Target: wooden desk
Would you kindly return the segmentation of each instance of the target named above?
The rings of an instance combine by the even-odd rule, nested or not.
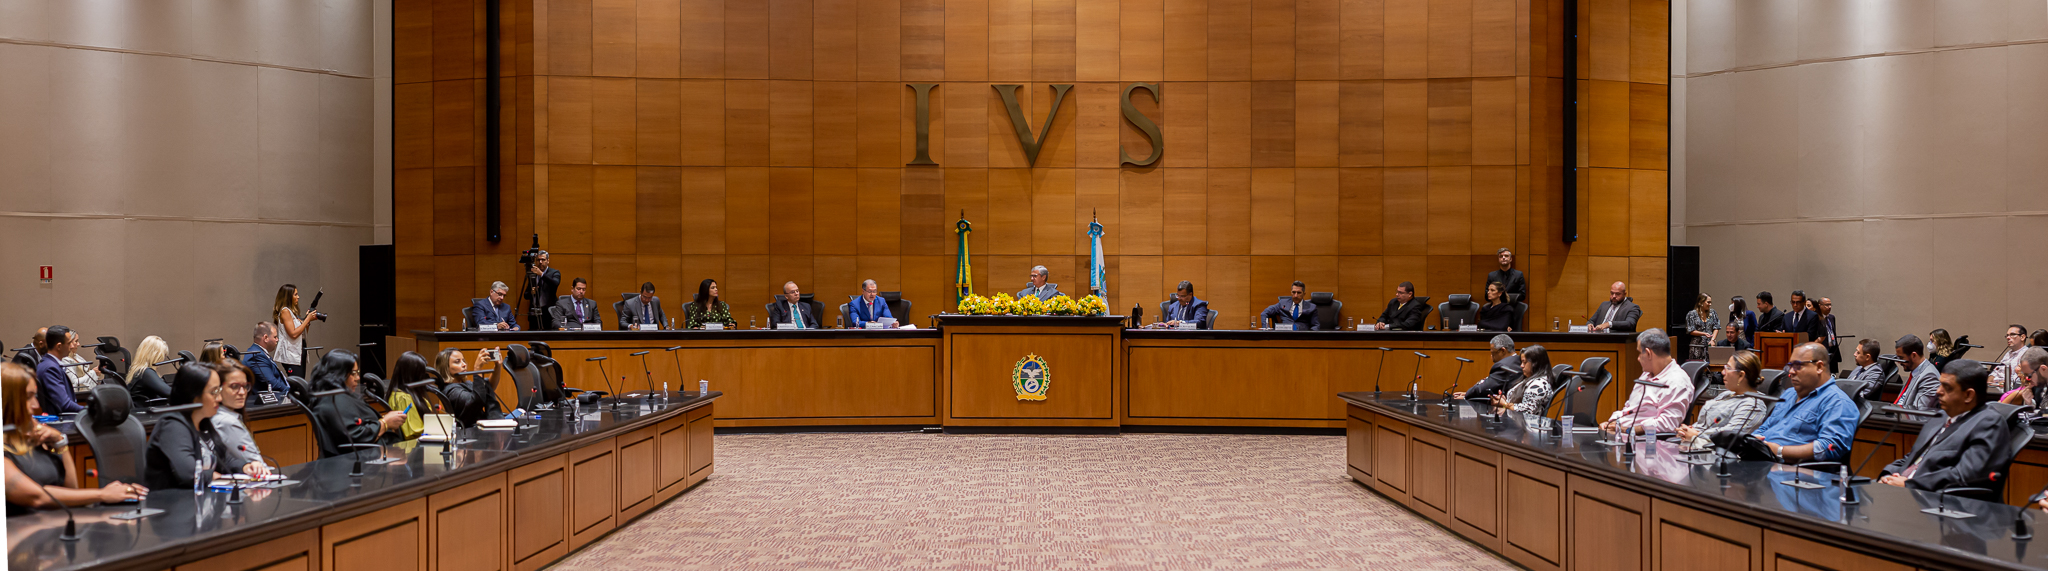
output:
[[[985,316],[943,315],[938,318],[945,344],[943,425],[950,431],[1002,427],[1058,427],[1115,431],[1120,424],[1115,406],[1121,395],[1118,378],[1123,317]],[[1021,400],[1012,385],[1012,374],[1019,361],[1033,354],[1043,359],[1050,373],[1050,384],[1045,400]]]
[[[725,394],[720,403],[718,427],[857,425],[933,426],[940,423],[938,409],[939,331],[926,329],[905,331],[834,330],[622,331],[582,332],[448,332],[414,331],[411,339],[392,341],[397,348],[410,342],[430,363],[441,348],[460,348],[473,366],[477,349],[535,342],[545,342],[565,368],[564,386],[587,389],[630,391],[660,390],[665,382],[671,390],[696,390],[700,379],[709,381],[711,389]],[[510,382],[499,383],[502,402],[517,402]],[[599,366],[584,360],[600,356],[609,357]],[[652,351],[643,358],[630,355],[640,351]],[[673,354],[665,349],[680,346]]]
[[[1420,391],[1442,392],[1455,383],[1462,389],[1485,377],[1493,363],[1488,350],[1494,332],[1220,331],[1126,330],[1123,335],[1127,366],[1124,382],[1128,399],[1119,410],[1120,422],[1127,426],[1226,426],[1342,429],[1345,425],[1344,403],[1330,396],[1342,391],[1373,391],[1376,383],[1389,393],[1409,390],[1409,379],[1421,374]],[[1601,415],[1618,408],[1642,370],[1635,357],[1633,333],[1511,333],[1519,348],[1542,344],[1554,363],[1579,367],[1586,357],[1610,358],[1607,370],[1618,378],[1603,396]],[[1473,360],[1460,371],[1459,356]],[[1416,351],[1431,355],[1427,360],[1415,355]]]
[[[350,476],[352,460],[343,456],[284,467],[279,473],[300,483],[275,490],[249,490],[243,503],[229,504],[223,491],[197,495],[189,490],[153,490],[142,506],[167,511],[134,522],[110,519],[128,506],[74,507],[81,539],[71,543],[55,539],[66,523],[63,511],[48,511],[7,520],[9,569],[20,571],[75,569],[226,571],[296,569],[334,571],[412,569],[483,569],[534,571],[559,560],[705,480],[714,471],[713,394],[677,394],[670,403],[629,403],[617,413],[595,413],[572,421],[553,411],[515,431],[464,431],[472,440],[445,457],[440,446],[408,442],[382,451],[398,462],[364,466],[362,476]]]

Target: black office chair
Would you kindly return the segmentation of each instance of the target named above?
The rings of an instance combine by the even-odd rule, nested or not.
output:
[[[1580,426],[1592,426],[1598,423],[1598,408],[1605,391],[1613,381],[1613,375],[1606,368],[1609,359],[1604,357],[1593,357],[1583,361],[1579,370],[1592,375],[1574,380],[1582,381],[1583,389],[1576,389],[1566,394],[1568,399],[1561,414],[1573,414],[1575,423]]]
[[[358,383],[362,389],[361,394],[365,396],[364,402],[380,415],[393,410],[388,401],[388,383],[378,375],[374,373],[365,373],[360,376]]]
[[[482,298],[472,298],[472,305],[464,308],[461,313],[465,319],[466,323],[463,330],[468,331],[476,331],[480,329],[480,324],[484,321],[483,316],[475,314],[476,304],[487,301]]]
[[[1330,292],[1312,292],[1309,297],[1309,301],[1315,304],[1318,323],[1316,330],[1329,331],[1337,330],[1341,328],[1343,302],[1334,299],[1334,294]]]
[[[533,411],[538,403],[559,401],[559,395],[551,395],[555,398],[549,398],[541,393],[541,380],[539,370],[534,364],[530,350],[525,344],[514,343],[508,346],[506,353],[505,368],[512,375],[518,399],[517,408]]]
[[[1436,310],[1435,306],[1429,304],[1432,298],[1424,296],[1418,296],[1413,298],[1414,302],[1420,304],[1423,310],[1421,323],[1425,330],[1429,329],[1429,324],[1430,314]]]
[[[1783,387],[1780,384],[1784,377],[1784,371],[1780,369],[1761,369],[1759,376],[1758,389],[1765,394],[1775,396],[1782,392]]]
[[[910,323],[911,309],[913,305],[911,301],[902,299],[900,290],[893,292],[878,292],[878,296],[887,302],[893,317],[900,323]]]
[[[101,345],[93,350],[98,357],[110,360],[113,366],[113,376],[119,378],[125,378],[132,361],[132,352],[121,346],[118,338],[111,336],[100,336],[96,339]]]
[[[94,403],[76,418],[75,427],[91,447],[97,466],[99,482],[103,485],[116,481],[134,484],[144,483],[147,455],[147,435],[140,420],[134,417],[128,391],[118,384],[106,383],[93,387]]]
[[[1543,415],[1552,418],[1559,418],[1563,407],[1563,402],[1559,397],[1565,394],[1565,387],[1574,383],[1578,377],[1567,377],[1566,373],[1571,372],[1571,366],[1567,364],[1556,364],[1551,367],[1551,373],[1550,382],[1554,385],[1549,402],[1544,406]]]
[[[850,303],[843,303],[838,306],[838,326],[843,329],[850,328]]]
[[[564,311],[558,306],[548,306],[545,310],[552,322],[556,324],[556,328],[560,329],[569,324],[570,320]]]
[[[1454,330],[1464,324],[1477,324],[1478,308],[1472,301],[1470,294],[1451,294],[1444,303],[1438,305],[1437,309],[1440,316],[1439,328],[1445,330]]]
[[[1528,303],[1514,302],[1514,330],[1517,332],[1524,332],[1529,331],[1528,324]],[[1509,294],[1510,299],[1514,298],[1519,294]]]
[[[616,327],[620,330],[627,330],[627,316],[624,304],[624,300],[612,303],[615,314],[615,321]]]
[[[318,395],[323,395],[328,393],[313,393],[305,380],[297,377],[288,377],[287,382],[291,387],[288,392],[289,400],[296,405],[307,417],[309,425],[315,436],[317,451],[323,457],[327,457],[325,451],[336,449],[330,441],[330,434],[320,416],[314,413],[312,406],[312,400]]]
[[[1705,361],[1695,361],[1682,364],[1681,369],[1685,372],[1693,387],[1694,392],[1691,404],[1695,406],[1699,404],[1707,392],[1710,372]]]

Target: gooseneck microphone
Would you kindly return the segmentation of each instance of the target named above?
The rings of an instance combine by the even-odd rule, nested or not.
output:
[[[1412,377],[1411,382],[1411,389],[1408,394],[1408,400],[1412,402],[1418,400],[1419,382],[1420,377],[1419,372],[1419,366],[1422,359],[1431,358],[1427,354],[1417,351],[1412,353],[1418,357],[1415,367],[1411,373]]]
[[[1452,384],[1447,388],[1443,394],[1443,400],[1448,405],[1454,406],[1454,400],[1452,397],[1458,382],[1462,376],[1462,369],[1465,364],[1473,363],[1474,361],[1470,359],[1462,357],[1454,357],[1454,359],[1460,362],[1457,372],[1453,378]]]
[[[38,489],[42,491],[58,506],[66,513],[67,521],[64,530],[58,539],[68,542],[75,542],[81,538],[78,534],[74,516],[70,507],[59,500],[46,487],[38,483]],[[12,433],[17,429],[15,424],[7,424],[0,428],[0,432]]]
[[[605,396],[609,396],[616,395],[615,387],[610,383],[608,375],[605,371],[602,362],[609,358],[606,356],[597,356],[597,357],[586,358],[586,362],[597,362],[600,369],[600,373],[608,388],[612,392],[608,392]],[[616,405],[616,399],[614,399],[614,405]]]
[[[185,357],[182,356],[163,361],[156,362],[150,365],[152,367],[162,366],[186,361]]]
[[[636,356],[641,358],[643,365],[643,372],[647,381],[647,386],[651,392],[654,382],[651,373],[651,369],[648,365],[646,355],[650,354],[652,350],[645,350],[634,353],[631,353],[630,356]]]
[[[1377,350],[1382,351],[1381,361],[1378,374],[1375,378],[1375,388],[1374,393],[1375,399],[1379,398],[1381,394],[1381,380],[1384,376],[1385,366],[1387,359],[1386,353],[1393,349],[1386,347],[1377,347]]]

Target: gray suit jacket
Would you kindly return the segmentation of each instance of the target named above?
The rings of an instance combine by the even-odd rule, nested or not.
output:
[[[1912,371],[1907,383],[1901,392],[1902,397],[1898,401],[1899,406],[1928,410],[1939,410],[1936,394],[1939,386],[1939,373],[1930,360],[1923,360],[1919,367]]]
[[[1638,321],[1642,314],[1640,307],[1632,302],[1632,298],[1624,298],[1620,304],[1619,309],[1613,312],[1610,332],[1635,332]],[[1589,318],[1589,325],[1599,325],[1608,322],[1609,309],[1613,306],[1613,302],[1603,302]]]
[[[2008,448],[2009,434],[2004,424],[2005,418],[1991,407],[1981,405],[1949,427],[1947,414],[1925,421],[1911,454],[1892,462],[1883,470],[1884,474],[1902,474],[1910,467],[1918,463],[1918,468],[1906,483],[1907,488],[1926,491],[1933,491],[1951,487],[1980,487],[1997,489],[2007,466],[2001,462],[2009,459],[2004,453]]]
[[[1065,295],[1057,290],[1057,284],[1049,282],[1042,287],[1037,288],[1027,287],[1016,294],[1017,299],[1029,296],[1037,297],[1041,300],[1048,300],[1052,298]]]
[[[640,324],[643,313],[643,307],[638,295],[625,301],[623,306],[624,314],[620,316],[619,328],[625,329],[630,325]],[[660,298],[657,296],[652,298],[652,306],[651,311],[653,318],[653,323],[659,326],[665,326],[667,320],[662,308]]]
[[[603,323],[600,311],[594,299],[586,298],[579,302],[571,296],[560,296],[557,301],[557,306],[564,316],[566,322],[555,324],[559,326],[567,326],[573,323],[577,327],[584,323],[597,324],[601,329]],[[582,318],[578,319],[578,305],[581,306]]]

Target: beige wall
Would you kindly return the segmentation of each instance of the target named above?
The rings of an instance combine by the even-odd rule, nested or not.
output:
[[[1834,298],[1844,332],[1890,340],[1940,326],[1995,348],[2008,321],[2048,328],[2048,265],[2040,264],[2039,237],[2048,232],[2048,43],[2048,2],[2032,0],[1797,2],[1693,1],[1676,4],[1674,68],[1685,75],[1673,81],[1674,125],[1674,187],[1673,241],[1702,246],[1702,286],[1718,300],[1768,289],[1783,298],[1794,287]]]
[[[200,338],[223,337],[246,345],[251,325],[265,316],[277,286],[287,282],[326,290],[332,320],[315,330],[311,344],[352,346],[357,336],[357,246],[371,242],[376,188],[375,131],[373,23],[383,11],[374,0],[243,2],[176,0],[0,0],[0,221],[0,342],[18,348],[38,326],[61,322],[91,336],[115,335],[131,346],[147,334],[163,335],[176,348],[198,349]],[[45,285],[35,279],[38,265],[56,265],[57,280]]]

